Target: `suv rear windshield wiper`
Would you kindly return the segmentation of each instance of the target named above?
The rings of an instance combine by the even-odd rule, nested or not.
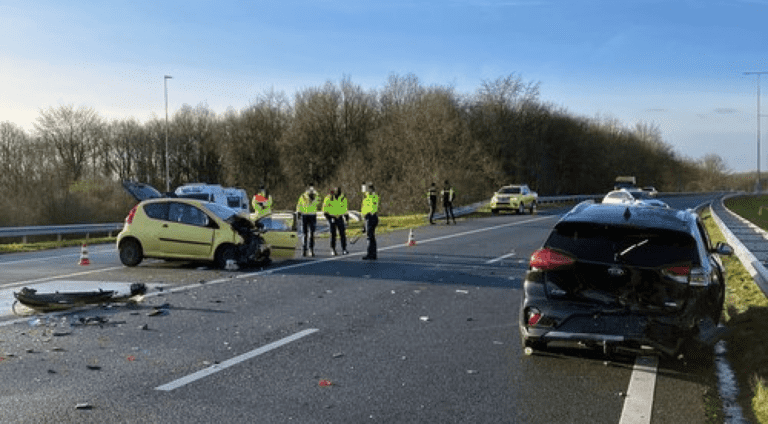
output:
[[[649,239],[645,239],[628,247],[624,250],[615,255],[617,259],[624,256],[633,250],[646,244],[651,240]]]

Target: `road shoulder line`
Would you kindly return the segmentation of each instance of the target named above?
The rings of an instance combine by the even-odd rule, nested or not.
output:
[[[658,366],[658,357],[652,356],[638,356],[635,362],[619,424],[649,424],[651,420],[656,378]]]

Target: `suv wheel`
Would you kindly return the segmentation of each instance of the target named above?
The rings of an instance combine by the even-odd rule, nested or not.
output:
[[[535,214],[537,209],[537,205],[536,202],[532,202],[530,206],[530,214],[533,215]]]
[[[231,245],[224,245],[219,248],[216,254],[215,259],[215,263],[218,268],[223,269],[227,266],[228,261],[232,260],[233,261],[237,261],[237,250],[235,246]]]
[[[133,267],[138,265],[142,261],[143,257],[142,249],[138,241],[132,239],[128,239],[121,243],[119,250],[119,256],[122,263],[126,266]]]

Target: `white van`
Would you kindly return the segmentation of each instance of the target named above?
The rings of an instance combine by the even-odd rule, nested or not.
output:
[[[198,199],[216,203],[226,206],[239,212],[250,213],[249,204],[247,195],[244,189],[232,188],[224,188],[220,185],[214,184],[194,183],[179,186],[174,193],[177,197]]]

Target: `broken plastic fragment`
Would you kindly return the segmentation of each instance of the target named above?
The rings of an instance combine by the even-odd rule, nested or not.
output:
[[[232,259],[226,261],[225,270],[230,271],[235,271],[239,269],[239,267],[236,262],[235,260],[230,260]]]
[[[332,385],[333,383],[329,380],[325,379],[321,379],[323,380],[320,380],[319,385],[321,387],[328,387]]]

